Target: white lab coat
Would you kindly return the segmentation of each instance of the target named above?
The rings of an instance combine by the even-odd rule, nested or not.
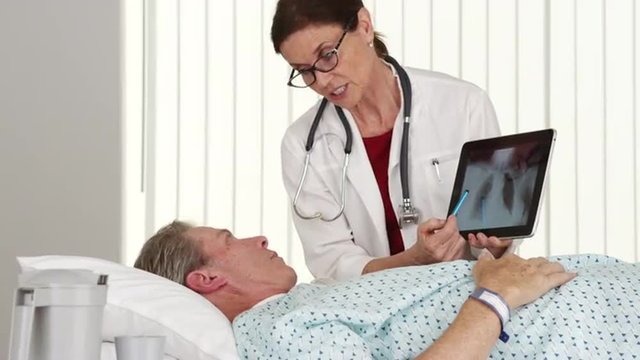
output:
[[[446,218],[460,151],[463,144],[469,140],[499,135],[499,128],[492,104],[484,91],[472,84],[444,74],[418,69],[405,68],[410,78],[413,92],[409,141],[409,186],[413,206],[419,210],[421,222],[433,217]],[[365,265],[375,257],[390,256],[382,199],[359,130],[351,114],[344,110],[353,132],[353,143],[346,183],[346,204],[343,215],[333,222],[325,222],[318,219],[304,220],[293,214],[295,226],[302,242],[307,266],[315,277],[342,280],[360,275]],[[344,156],[345,131],[332,104],[328,102],[317,130],[307,176],[298,203],[298,209],[308,215],[321,211],[325,217],[333,217],[339,211],[342,167]],[[288,128],[282,142],[282,164],[284,185],[289,196],[292,200],[302,174],[305,155],[305,145],[311,124],[319,106],[319,102]],[[403,123],[403,111],[401,107],[393,129],[388,175],[391,201],[397,216],[402,200],[400,173],[400,152]],[[417,225],[406,225],[401,230],[406,249],[416,243]],[[439,174],[434,164],[434,160],[438,162]]]

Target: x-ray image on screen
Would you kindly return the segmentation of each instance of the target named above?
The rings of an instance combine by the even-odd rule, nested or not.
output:
[[[478,150],[470,154],[469,161],[464,178],[462,189],[469,191],[468,195],[461,207],[457,215],[459,227],[461,231],[473,229],[506,227],[526,225],[529,218],[532,199],[539,169],[541,166],[542,156],[539,145],[534,142],[517,144],[512,147],[486,151]]]

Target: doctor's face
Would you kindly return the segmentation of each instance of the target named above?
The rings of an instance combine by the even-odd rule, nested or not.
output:
[[[198,243],[202,252],[209,261],[208,266],[212,266],[223,275],[230,285],[246,288],[250,286],[285,292],[295,285],[297,279],[295,271],[285,263],[283,259],[274,251],[268,249],[268,242],[265,236],[258,236],[242,239],[238,239],[228,230],[205,227],[196,227],[188,230],[186,235]]]
[[[364,8],[358,14],[358,26],[352,31],[348,31],[340,43],[339,40],[345,31],[344,27],[337,24],[321,25],[310,25],[290,35],[282,44],[280,48],[281,53],[287,62],[296,70],[304,72],[317,63],[322,63],[322,59],[339,45],[337,49],[337,65],[329,72],[314,71],[316,81],[310,85],[313,90],[333,103],[348,109],[352,108],[360,101],[370,84],[371,74],[375,63],[378,59],[374,49],[368,45],[373,39],[373,31],[368,13]]]

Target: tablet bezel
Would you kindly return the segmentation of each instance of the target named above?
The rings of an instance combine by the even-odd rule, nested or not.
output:
[[[546,182],[556,137],[556,129],[543,130],[471,141],[465,143],[462,148],[458,164],[454,185],[447,214],[451,214],[463,191],[463,187],[467,166],[470,162],[470,155],[476,150],[496,150],[513,147],[519,144],[534,142],[539,143],[543,150],[543,158],[540,163],[540,169],[536,177],[529,216],[525,225],[508,227],[482,228],[464,230],[459,232],[466,240],[470,233],[476,234],[481,232],[486,235],[506,239],[528,238],[534,235],[539,215],[541,200],[546,186]]]

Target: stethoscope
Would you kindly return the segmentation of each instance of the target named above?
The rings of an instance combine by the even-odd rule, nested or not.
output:
[[[419,219],[419,211],[413,206],[411,201],[408,180],[408,141],[411,107],[412,92],[410,80],[406,72],[395,59],[387,55],[384,59],[394,67],[398,75],[403,94],[404,108],[404,120],[401,147],[400,169],[403,201],[400,207],[399,226],[412,223],[417,224]],[[342,108],[334,104],[334,106],[346,133],[346,141],[344,149],[345,155],[342,168],[342,175],[340,195],[341,199],[340,208],[338,212],[335,216],[328,218],[318,211],[313,215],[309,216],[301,213],[297,206],[297,202],[306,178],[308,168],[315,135],[317,129],[324,110],[328,102],[327,98],[323,98],[320,104],[309,131],[305,147],[306,153],[304,166],[301,178],[298,185],[293,202],[293,208],[295,212],[300,218],[309,220],[314,219],[319,219],[323,221],[330,222],[335,220],[343,214],[345,206],[345,187],[347,170],[352,146],[353,136],[350,126]]]

